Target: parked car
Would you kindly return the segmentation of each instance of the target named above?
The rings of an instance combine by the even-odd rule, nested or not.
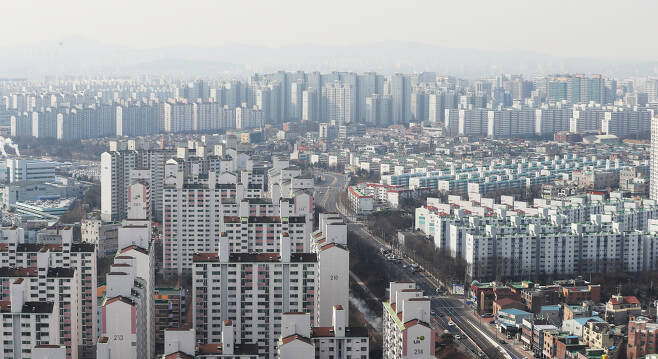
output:
[[[448,322],[449,327],[450,326],[454,326],[456,324],[451,320],[449,321]]]

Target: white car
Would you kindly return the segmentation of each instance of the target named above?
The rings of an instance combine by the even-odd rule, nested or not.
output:
[[[453,337],[458,340],[462,339],[464,338],[460,335],[458,334]]]
[[[448,321],[448,325],[450,326],[454,326],[456,324],[452,321]]]

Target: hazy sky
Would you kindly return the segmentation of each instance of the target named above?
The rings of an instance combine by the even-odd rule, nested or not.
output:
[[[4,1],[1,8],[3,15],[0,21],[0,45],[50,43],[78,37],[137,48],[152,48],[182,45],[211,46],[225,44],[244,44],[274,46],[309,43],[335,45],[390,41],[408,41],[449,47],[497,50],[528,50],[563,57],[586,57],[611,59],[658,60],[658,48],[656,44],[658,0],[448,0],[418,1],[410,0],[393,1],[383,0],[273,0],[265,1],[243,0],[176,0],[116,0],[106,1],[86,0],[34,1]]]

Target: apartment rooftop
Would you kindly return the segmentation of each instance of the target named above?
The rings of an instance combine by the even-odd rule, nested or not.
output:
[[[273,262],[281,262],[281,255],[278,253],[229,253],[229,262],[234,263],[252,263],[256,262],[260,263]],[[297,262],[298,263],[310,263],[317,262],[317,255],[314,253],[291,253],[291,257],[290,259],[291,263]],[[219,254],[215,253],[198,253],[193,256],[193,262],[219,262]]]

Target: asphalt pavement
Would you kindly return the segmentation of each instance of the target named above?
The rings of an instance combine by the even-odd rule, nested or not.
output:
[[[490,350],[492,346],[503,347],[507,358],[523,359],[525,354],[508,344],[501,344],[498,338],[493,335],[485,328],[478,326],[486,325],[467,313],[470,308],[464,308],[464,302],[456,297],[436,295],[436,286],[431,278],[427,277],[424,273],[413,273],[402,268],[403,262],[397,261],[387,261],[388,270],[397,275],[400,280],[413,280],[431,299],[431,308],[433,312],[432,325],[441,330],[445,330],[454,335],[466,336],[466,338],[458,341],[474,358],[480,352]],[[337,205],[339,198],[339,192],[343,190],[347,182],[347,176],[342,174],[330,172],[318,171],[314,175],[324,175],[324,181],[316,189],[315,197],[317,203],[327,211],[339,211]],[[368,239],[375,249],[373,253],[380,255],[379,247],[388,249],[387,245],[364,229],[364,224],[356,222],[351,222],[346,218],[348,228],[364,238]],[[410,260],[405,258],[404,263],[411,264]],[[451,320],[456,325],[448,325]]]

